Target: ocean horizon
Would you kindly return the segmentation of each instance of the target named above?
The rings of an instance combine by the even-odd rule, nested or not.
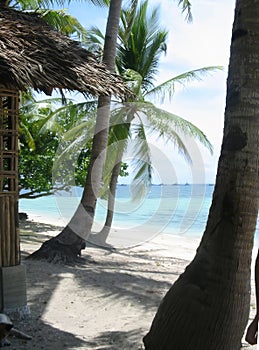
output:
[[[201,237],[205,229],[210,208],[215,184],[153,184],[147,192],[134,199],[131,186],[126,184],[117,184],[116,201],[112,228],[116,230],[134,230],[138,231],[150,229],[153,236],[160,233],[176,235],[184,235],[188,237]],[[42,197],[35,199],[19,199],[19,211],[28,213],[27,214],[43,216],[53,220],[62,218],[62,222],[66,225],[72,216],[80,201],[82,192],[82,188],[74,186],[70,192],[60,191],[53,195]],[[107,200],[98,199],[94,221],[95,227],[102,228],[105,220],[107,209]],[[259,237],[259,223],[257,220],[256,237]]]

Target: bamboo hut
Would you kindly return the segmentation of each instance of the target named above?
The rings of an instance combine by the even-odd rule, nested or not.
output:
[[[50,96],[54,89],[62,90],[76,90],[86,95],[97,95],[102,94],[122,96],[126,93],[125,86],[117,76],[109,72],[98,60],[93,54],[81,47],[79,43],[74,41],[52,29],[35,14],[26,14],[7,7],[4,2],[0,0],[0,312],[24,316],[28,311],[26,297],[25,271],[20,261],[20,250],[18,222],[18,127],[19,95],[20,91],[25,91],[29,88],[44,92]]]

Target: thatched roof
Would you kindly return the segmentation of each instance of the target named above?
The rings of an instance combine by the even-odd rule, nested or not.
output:
[[[107,94],[113,94],[122,96],[125,92],[125,87],[119,77],[110,73],[97,59],[94,55],[80,46],[80,43],[74,41],[52,29],[41,19],[35,14],[28,14],[16,11],[3,5],[3,0],[0,3],[0,84],[6,86],[12,86],[24,91],[30,87],[36,90],[51,94],[53,89],[59,89],[76,90],[83,93],[92,95]]]

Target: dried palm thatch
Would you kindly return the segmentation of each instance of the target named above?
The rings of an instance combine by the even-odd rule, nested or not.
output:
[[[81,47],[79,43],[63,35],[52,29],[40,18],[35,14],[28,14],[17,11],[5,6],[2,0],[0,2],[0,84],[3,86],[17,88],[22,91],[26,90],[30,87],[38,91],[43,91],[50,95],[53,89],[77,90],[87,95],[113,94],[119,96],[125,95],[126,87],[118,76],[109,72],[97,59],[93,54]]]

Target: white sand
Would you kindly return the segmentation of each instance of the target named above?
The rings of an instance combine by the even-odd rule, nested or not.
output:
[[[143,232],[131,232],[130,240],[124,237],[125,233],[113,230],[108,242],[125,248],[113,252],[89,246],[84,250],[83,255],[89,261],[84,265],[75,267],[50,264],[46,262],[32,261],[24,261],[27,267],[27,284],[28,304],[31,308],[32,316],[31,320],[16,325],[33,336],[33,340],[24,343],[17,339],[12,340],[13,344],[9,349],[29,350],[36,349],[77,349],[136,350],[141,349],[143,336],[147,333],[159,304],[166,292],[195,255],[200,239],[183,236],[174,236],[161,234],[136,245],[136,241]],[[59,233],[64,224],[63,220],[29,215],[29,221],[21,224],[21,230],[28,235],[22,235],[21,247],[24,255],[36,250],[48,236],[53,236]],[[254,313],[254,288],[252,288],[251,317]]]

